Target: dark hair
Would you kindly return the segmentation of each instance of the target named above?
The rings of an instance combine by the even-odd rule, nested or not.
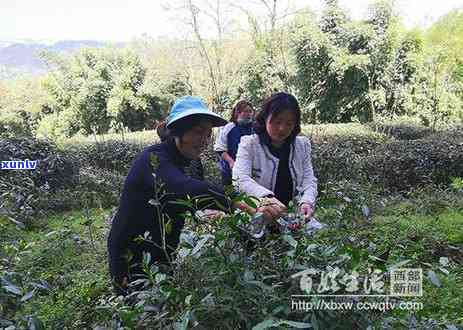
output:
[[[159,122],[156,127],[156,131],[161,141],[162,142],[166,141],[169,138],[170,134],[170,133],[166,126],[166,121],[164,120],[160,122]]]
[[[238,112],[239,112],[244,108],[248,106],[252,108],[253,110],[253,107],[251,103],[245,100],[240,100],[242,101],[237,102],[232,111],[230,121],[236,123],[237,119]]]
[[[301,113],[299,105],[297,99],[292,95],[284,92],[280,92],[272,95],[263,102],[262,108],[256,116],[254,125],[254,129],[257,134],[261,137],[263,137],[265,141],[269,141],[270,138],[266,130],[266,122],[270,115],[274,116],[279,114],[286,110],[292,110],[296,116],[296,124],[291,134],[288,139],[292,143],[296,137],[301,131]]]

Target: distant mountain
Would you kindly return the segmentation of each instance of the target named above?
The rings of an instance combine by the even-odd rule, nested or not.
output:
[[[25,41],[18,42],[10,41],[0,41],[0,79],[11,78],[19,73],[36,75],[45,73],[46,69],[45,65],[38,55],[39,55],[41,51],[50,51],[60,53],[71,53],[79,49],[88,47],[93,48],[99,48],[107,46],[108,44],[100,41],[86,40],[66,40],[53,43]],[[118,44],[112,44],[113,46],[120,47],[124,46],[123,42]]]

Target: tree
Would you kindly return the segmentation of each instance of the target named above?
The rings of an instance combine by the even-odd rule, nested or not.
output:
[[[338,0],[325,0],[325,7],[322,14],[319,25],[322,32],[327,33],[335,37],[342,32],[343,27],[349,20],[347,13],[344,9],[340,7]]]
[[[295,56],[297,71],[295,81],[304,109],[304,119],[314,123],[319,121],[324,122],[348,122],[355,118],[366,121],[370,110],[370,105],[366,97],[368,92],[369,86],[367,69],[370,62],[368,55],[364,53],[372,34],[364,24],[345,21],[345,14],[340,16],[336,1],[330,1],[319,25],[308,23],[300,25],[294,32],[292,47]],[[330,12],[335,17],[329,17]]]
[[[60,134],[70,136],[78,132],[88,135],[106,133],[111,129],[118,131],[126,128],[130,130],[138,130],[144,128],[149,118],[157,117],[154,111],[155,97],[143,91],[143,87],[146,71],[137,55],[130,50],[106,49],[85,49],[70,57],[64,58],[48,54],[43,55],[52,70],[47,79],[45,86],[52,99],[51,107],[52,113],[45,117],[41,126],[41,131],[46,132],[48,127],[54,127],[48,123],[62,121]]]
[[[426,31],[425,39],[427,48],[432,57],[440,61],[439,65],[441,71],[446,73],[454,86],[454,92],[459,96],[461,101],[463,101],[463,14],[463,8],[452,11],[441,18]]]
[[[46,94],[42,87],[43,82],[41,78],[19,78],[3,83],[0,87],[0,120],[2,127],[2,131],[10,136],[27,135],[29,136],[34,134],[43,109],[47,109],[48,99]]]
[[[336,1],[326,1],[326,7],[318,25],[312,24],[308,19],[296,29],[292,38],[293,42],[291,47],[294,53],[297,70],[295,81],[305,110],[304,118],[314,122],[348,122],[353,120],[372,121],[378,115],[385,115],[389,116],[405,114],[413,107],[410,101],[414,89],[408,87],[415,82],[414,77],[419,70],[421,63],[418,59],[423,51],[422,37],[418,31],[406,32],[402,26],[391,1],[377,1],[370,6],[368,18],[363,21],[351,21]]]

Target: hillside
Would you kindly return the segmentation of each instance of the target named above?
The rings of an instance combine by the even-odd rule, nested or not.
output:
[[[85,40],[66,40],[58,41],[52,44],[41,41],[4,41],[0,40],[0,79],[6,79],[14,77],[21,73],[36,75],[46,72],[46,66],[38,55],[43,51],[49,51],[59,53],[70,53],[82,48],[99,48],[104,47],[109,44],[103,41]],[[118,48],[124,44],[120,43],[118,44],[112,44]]]

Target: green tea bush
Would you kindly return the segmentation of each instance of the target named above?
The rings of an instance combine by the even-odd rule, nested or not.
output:
[[[137,154],[141,151],[150,144],[145,145],[128,141],[126,142],[115,140],[109,140],[102,142],[88,142],[72,144],[67,144],[63,149],[66,153],[74,155],[76,162],[82,167],[91,167],[115,171],[126,174],[128,171]]]
[[[371,180],[384,190],[406,191],[421,185],[432,183],[448,185],[453,177],[461,176],[462,171],[463,135],[461,127],[454,127],[432,133],[416,134],[413,138],[420,136],[426,136],[421,139],[412,140],[412,134],[408,135],[407,139],[399,140],[392,140],[383,133],[375,132],[366,126],[357,124],[332,124],[328,125],[316,125],[304,127],[303,132],[312,137],[312,154],[314,170],[322,189],[328,182],[339,182],[343,180],[354,180],[358,182],[366,182]],[[400,138],[406,138],[404,133]]]
[[[19,223],[27,223],[39,210],[40,200],[45,197],[67,187],[72,187],[76,184],[77,180],[78,169],[70,157],[62,153],[58,152],[55,145],[48,141],[31,138],[26,138],[20,139],[16,138],[14,139],[4,139],[0,141],[0,160],[26,160],[37,161],[37,166],[35,170],[4,170],[0,171],[0,189],[3,193],[0,197],[1,213],[12,218],[13,221],[19,221]]]
[[[385,121],[383,122],[370,123],[368,126],[373,130],[380,133],[385,134],[398,140],[415,140],[424,138],[432,134],[432,129],[414,122],[408,121]]]
[[[91,208],[97,207],[108,208],[118,205],[120,195],[125,177],[117,172],[96,168],[90,168],[81,168],[78,175],[76,185],[58,190],[53,193],[46,193],[40,196],[37,201],[36,208],[44,212],[51,211],[55,212],[66,211],[74,209]]]
[[[223,329],[251,328],[255,326],[264,329],[263,324],[295,326],[299,328],[336,326],[365,327],[374,322],[375,316],[353,312],[343,316],[338,312],[318,311],[297,312],[291,306],[291,295],[301,294],[299,279],[291,276],[307,268],[325,269],[329,264],[350,269],[350,259],[339,255],[343,245],[342,239],[329,246],[323,244],[323,237],[307,238],[302,236],[276,235],[254,243],[240,239],[236,226],[239,215],[227,217],[216,223],[185,231],[182,235],[177,259],[172,263],[172,268],[166,269],[156,265],[148,267],[149,255],[144,257],[147,279],[138,281],[147,285],[138,291],[134,291],[125,303],[131,299],[138,302],[129,311],[123,301],[107,300],[102,308],[112,309],[119,320],[119,326],[150,328],[167,328],[172,326],[185,329],[189,326],[198,326],[206,328],[214,328],[220,323]]]
[[[59,153],[54,143],[47,140],[40,140],[32,138],[8,138],[0,140],[0,160],[38,160],[37,170],[30,173],[38,174],[33,179],[45,179],[50,180],[55,183],[54,187],[67,184],[72,180],[72,175],[73,171],[72,160],[67,157],[62,153]],[[12,175],[16,171],[4,171],[3,175],[7,174]]]
[[[69,210],[74,208],[79,209],[83,207],[110,207],[117,205],[124,180],[124,175],[117,171],[113,171],[95,166],[88,166],[81,156],[70,151],[59,151],[51,141],[29,138],[25,139],[5,139],[0,141],[0,160],[38,160],[36,170],[0,170],[0,188],[2,192],[0,196],[0,215],[6,216],[21,226],[31,223],[36,216],[43,216],[51,212]],[[111,164],[122,164],[116,156]],[[86,167],[80,167],[85,163]]]
[[[385,188],[402,191],[408,190],[418,186],[432,183],[448,185],[451,181],[451,177],[463,176],[463,142],[458,143],[458,141],[441,139],[430,139],[428,140],[400,141],[392,142],[382,145],[375,149],[373,153],[366,157],[362,161],[362,168],[364,175],[377,184]]]
[[[314,171],[322,188],[327,182],[335,182],[345,180],[354,180],[358,182],[364,182],[372,180],[384,189],[399,190],[408,190],[419,185],[430,183],[448,184],[451,176],[461,176],[461,167],[458,162],[461,156],[461,140],[458,129],[439,132],[420,140],[392,140],[384,134],[375,132],[365,126],[358,124],[338,124],[336,125],[318,125],[304,128],[304,133],[312,138],[312,152]],[[80,143],[66,145],[64,150],[75,157],[77,163],[84,167],[114,171],[122,175],[126,175],[136,155],[145,147],[156,142],[146,141],[146,143],[134,142],[127,137],[126,141],[111,140],[96,143],[87,141]],[[217,161],[217,156],[214,152],[212,142],[202,156],[206,180],[217,183],[221,182]]]
[[[340,137],[331,137],[325,140],[321,140],[312,143],[312,154],[314,171],[321,185],[329,181],[338,181],[346,179],[351,179],[362,180],[362,160],[369,155],[378,147],[382,144],[380,139],[375,140],[365,137],[348,137],[342,136]]]
[[[445,130],[441,130],[434,132],[423,140],[427,140],[431,141],[435,140],[439,140],[443,139],[448,141],[452,141],[455,143],[459,143],[463,142],[463,125],[455,125],[450,127]]]
[[[45,140],[27,139],[3,139],[0,143],[0,160],[19,159],[39,160],[39,165],[36,171],[0,171],[2,193],[1,197],[2,213],[11,216],[18,221],[25,222],[36,214],[42,211],[58,211],[82,207],[86,205],[110,207],[117,205],[124,179],[136,155],[146,147],[156,142],[154,132],[143,133],[144,140],[134,140],[131,135],[126,136],[124,141],[118,140],[113,136],[106,141],[94,142],[89,139],[79,139],[68,142],[57,148],[55,144]],[[378,133],[363,125],[357,124],[305,126],[303,132],[311,137],[313,150],[312,154],[314,170],[319,182],[319,191],[326,189],[329,185],[346,180],[361,183],[371,182],[384,191],[408,191],[421,185],[432,184],[448,185],[453,177],[462,177],[463,143],[462,131],[457,127],[444,131],[438,131],[423,139],[413,140],[391,140],[384,134]],[[221,180],[217,162],[218,157],[213,150],[212,142],[201,157],[205,176],[208,181],[220,184]]]

